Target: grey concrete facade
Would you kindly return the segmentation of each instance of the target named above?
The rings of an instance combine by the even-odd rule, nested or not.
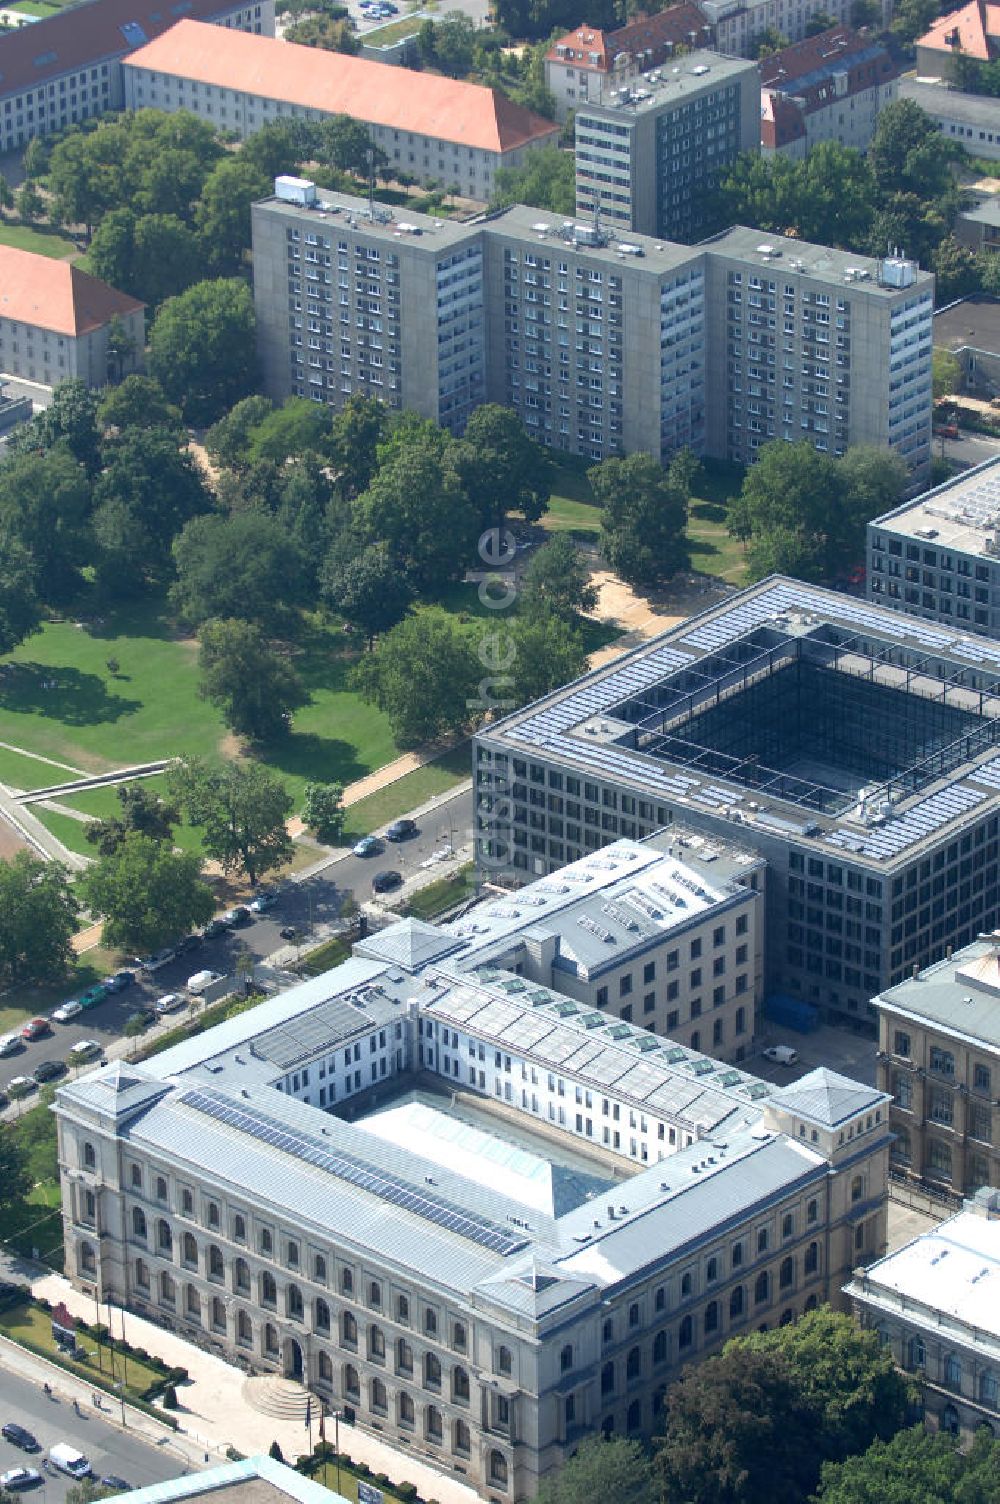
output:
[[[629,232],[693,242],[706,232],[708,196],[723,171],[742,153],[760,150],[760,77],[756,64],[699,50],[619,88],[618,99],[579,106],[575,124],[577,214],[588,219],[597,213],[618,233]]]
[[[635,235],[623,238],[522,206],[467,224],[411,214],[402,222],[356,198],[319,192],[313,209],[270,198],[253,209],[255,298],[265,390],[278,401],[294,393],[339,406],[353,392],[365,392],[459,430],[478,401],[495,401],[514,408],[538,442],[591,459],[644,451],[663,461],[684,445],[696,453],[747,462],[769,438],[807,439],[833,455],[858,442],[895,447],[919,477],[929,464],[931,411],[930,333],[933,278],[906,262],[884,263],[737,227],[695,248]]]

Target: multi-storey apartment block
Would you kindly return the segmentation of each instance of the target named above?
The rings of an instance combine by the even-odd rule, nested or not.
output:
[[[259,349],[266,390],[279,401],[290,395],[306,396],[339,407],[355,392],[378,397],[395,409],[406,407],[459,432],[474,407],[486,400],[486,358],[483,251],[481,236],[446,220],[396,221],[376,208],[375,219],[360,200],[318,199],[311,184],[279,178],[277,191],[305,198],[301,208],[279,197],[253,208],[254,277]]]
[[[943,1430],[970,1443],[984,1426],[995,1437],[1000,1429],[1000,1194],[984,1189],[966,1201],[962,1211],[855,1275],[846,1289],[859,1322],[875,1332],[919,1389],[925,1421],[931,1429]]]
[[[814,17],[823,17],[825,24],[849,25],[852,19],[852,0],[698,0],[698,8],[714,29],[716,46],[721,51],[739,56],[753,56],[764,33],[770,31],[794,44],[806,38],[807,28]],[[892,0],[883,0],[883,21],[887,26],[892,14]]]
[[[695,5],[684,0],[655,14],[641,16],[610,32],[583,24],[554,41],[545,58],[545,81],[556,102],[557,118],[565,119],[569,112],[587,104],[605,102],[613,90],[693,48],[711,46],[712,30]]]
[[[867,586],[869,599],[892,609],[987,637],[1000,638],[1000,460],[992,458],[870,522],[867,532]]]
[[[996,698],[1000,648],[824,590],[775,576],[476,734],[477,857],[483,871],[513,882],[550,872],[619,836],[626,825],[640,838],[675,821],[749,847],[768,861],[764,987],[804,999],[837,1018],[873,1027],[872,997],[940,956],[946,944],[964,945],[1000,921],[1000,699]]]
[[[948,1194],[974,1194],[981,1186],[1000,1188],[1000,936],[991,934],[944,958],[873,999],[879,1015],[879,1083],[892,1096],[893,1168],[898,1175]]]
[[[886,45],[877,38],[865,37],[845,26],[835,27],[773,53],[760,62],[762,94],[761,143],[762,152],[780,152],[792,158],[802,158],[819,142],[830,141],[865,152],[873,139],[880,110],[896,98],[899,69]]]
[[[216,47],[205,27],[194,21],[184,21],[128,58],[124,73],[127,108],[183,109],[243,138],[276,119],[294,117],[316,120],[343,113],[367,125],[374,145],[382,149],[390,165],[420,182],[433,181],[481,202],[492,198],[498,168],[521,166],[530,149],[557,141],[558,126],[511,101],[498,90],[433,74],[386,72],[387,64],[260,36],[234,36],[225,48]]]
[[[486,399],[513,407],[539,442],[595,459],[641,451],[665,460],[682,445],[709,456],[747,461],[768,438],[808,439],[833,455],[858,442],[895,447],[919,475],[929,463],[931,407],[930,330],[933,279],[903,260],[882,262],[736,228],[697,247],[610,234],[601,225],[568,223],[523,206],[465,225],[408,213],[404,221],[357,198],[318,192],[309,184],[278,184],[279,195],[253,210],[255,295],[265,388],[277,401],[295,393],[340,406],[353,391],[371,392],[460,430],[473,406]]]
[[[98,115],[123,108],[125,101],[122,62],[126,56],[175,24],[181,15],[230,28],[274,36],[274,0],[189,0],[163,7],[147,0],[92,0],[40,21],[0,33],[0,153],[23,147],[33,137],[49,134]],[[206,44],[210,50],[218,50],[218,37]]]
[[[505,967],[512,941],[542,965],[548,913],[580,930],[560,879],[539,884],[502,914],[437,929],[410,919],[366,939],[343,965],[137,1067],[120,1061],[61,1087],[56,1101],[68,1272],[79,1288],[146,1313],[195,1341],[253,1367],[300,1378],[323,1403],[464,1478],[490,1500],[525,1501],[589,1432],[653,1435],[670,1378],[734,1334],[785,1321],[839,1294],[851,1270],[884,1252],[889,1139],[884,1094],[821,1069],[782,1089]],[[647,918],[697,898],[678,878],[694,871],[665,854],[622,842],[575,865],[576,885]]]
[[[92,387],[103,387],[112,379],[142,369],[145,340],[143,304],[67,262],[0,245],[0,373],[51,386],[76,377]],[[128,347],[109,351],[109,336],[116,321]]]
[[[703,235],[708,224],[708,199],[722,172],[742,153],[760,150],[760,78],[757,64],[701,50],[684,56],[677,63],[644,73],[641,78],[614,91],[603,102],[578,106],[575,123],[577,214],[587,217],[597,213],[618,232],[633,232],[691,242]]]
[[[728,401],[710,404],[708,452],[751,463],[761,445],[776,438],[810,440],[819,450],[839,456],[852,443],[894,448],[918,476],[929,472],[931,439],[933,278],[903,258],[869,259],[738,226],[711,239],[708,263],[709,348],[725,351]]]

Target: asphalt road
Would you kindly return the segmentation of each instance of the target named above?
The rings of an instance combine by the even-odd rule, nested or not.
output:
[[[42,1473],[43,1484],[25,1492],[23,1498],[45,1504],[61,1504],[74,1480],[56,1474],[46,1475],[41,1469],[41,1459],[51,1445],[63,1440],[81,1450],[91,1462],[95,1477],[118,1475],[135,1487],[166,1481],[190,1470],[184,1459],[172,1452],[169,1439],[159,1447],[112,1421],[109,1410],[74,1413],[70,1402],[54,1397],[49,1399],[32,1383],[4,1369],[2,1377],[0,1421],[18,1421],[35,1435],[44,1451],[29,1455],[0,1437],[0,1473],[16,1466],[32,1467]]]
[[[105,1047],[122,1034],[126,1019],[140,1007],[148,1007],[166,993],[183,992],[188,977],[205,968],[224,974],[234,972],[237,953],[244,945],[256,962],[264,959],[288,944],[278,933],[283,928],[294,925],[303,944],[308,944],[310,933],[337,918],[347,894],[362,902],[371,899],[371,879],[376,872],[393,868],[406,878],[420,872],[422,863],[446,842],[457,849],[471,839],[472,792],[466,789],[422,819],[417,836],[401,843],[384,843],[382,854],[362,859],[349,854],[334,859],[319,875],[285,885],[276,907],[250,924],[212,940],[205,941],[150,977],[139,973],[137,983],[66,1024],[52,1023],[52,1034],[24,1045],[18,1054],[0,1058],[0,1091],[12,1077],[31,1074],[43,1060],[65,1061],[73,1043],[90,1038]],[[26,1108],[36,1099],[34,1092],[23,1100]],[[171,1016],[176,1020],[183,1018],[183,1011]],[[392,893],[385,896],[391,905]]]
[[[959,464],[964,468],[970,468],[996,456],[1000,451],[1000,440],[985,435],[962,432],[959,438],[954,440],[935,437],[932,443],[932,452],[935,457],[942,455],[942,445],[944,457]]]

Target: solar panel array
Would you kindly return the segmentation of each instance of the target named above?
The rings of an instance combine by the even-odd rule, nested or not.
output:
[[[841,829],[823,837],[826,842],[858,853],[883,859],[892,857],[951,821],[973,809],[988,796],[984,793],[955,783],[927,798],[913,808],[893,819],[885,826],[855,833]]]
[[[990,759],[981,765],[968,775],[970,781],[993,789],[1000,790],[1000,755]]]
[[[182,1099],[184,1104],[261,1142],[280,1150],[394,1206],[412,1213],[496,1253],[507,1256],[523,1248],[528,1240],[510,1234],[486,1219],[415,1187],[405,1180],[344,1153],[331,1152],[306,1135],[288,1127],[260,1111],[199,1090],[184,1092]]]
[[[361,1028],[371,1030],[384,1021],[389,1009],[367,1012],[365,1006],[387,1001],[376,987],[356,989],[354,994],[330,999],[303,1013],[276,1026],[258,1036],[253,1043],[253,1053],[284,1069],[325,1050],[335,1048],[340,1041],[354,1036]]]

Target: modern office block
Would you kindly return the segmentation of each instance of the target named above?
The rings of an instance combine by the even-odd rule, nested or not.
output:
[[[752,462],[760,446],[772,439],[808,439],[820,450],[838,456],[850,445],[864,444],[895,449],[918,477],[929,473],[931,440],[933,277],[902,257],[874,259],[737,226],[707,241],[709,342],[721,383],[725,371],[726,399],[710,402],[706,452],[744,463]]]
[[[431,73],[387,71],[387,64],[262,36],[233,36],[225,48],[216,47],[203,25],[186,19],[127,59],[125,70],[126,107],[186,110],[241,138],[280,118],[320,120],[344,113],[368,126],[373,143],[384,152],[389,164],[420,182],[433,181],[468,197],[486,202],[492,197],[497,169],[522,165],[529,150],[558,140],[558,126],[508,99],[501,91]]]
[[[589,1433],[655,1435],[667,1386],[685,1364],[719,1348],[729,1336],[782,1322],[840,1295],[851,1270],[885,1251],[889,1138],[885,1095],[821,1068],[782,1088],[540,983],[527,965],[571,960],[571,935],[606,946],[590,913],[621,908],[608,927],[618,937],[634,914],[651,940],[679,924],[732,925],[762,900],[711,874],[707,850],[689,860],[623,840],[511,902],[488,900],[455,925],[401,921],[359,943],[346,963],[138,1066],[118,1061],[59,1088],[56,1100],[68,1276],[101,1304],[120,1302],[253,1369],[301,1379],[324,1405],[465,1481],[490,1500],[526,1501]]]
[[[1000,1194],[984,1190],[965,1202],[963,1210],[857,1274],[845,1289],[860,1324],[878,1333],[879,1340],[918,1388],[925,1422],[930,1429],[945,1431],[971,1445],[983,1427],[995,1437],[1000,1429]]]
[[[577,214],[588,219],[596,213],[617,233],[632,232],[693,242],[706,232],[709,196],[723,171],[742,153],[760,150],[760,77],[756,63],[703,51],[693,52],[618,89],[605,102],[578,106],[575,124]]]
[[[867,591],[870,599],[884,606],[964,631],[992,638],[1000,637],[1000,458],[994,458],[956,476],[869,523],[867,531]]]
[[[274,0],[188,0],[172,7],[161,7],[147,0],[91,0],[44,19],[0,32],[0,153],[24,147],[33,137],[46,135],[110,111],[123,109],[125,100],[122,64],[125,57],[175,24],[180,14],[228,28],[274,36]],[[218,51],[218,37],[206,45]]]
[[[963,945],[1000,920],[1000,754],[1000,647],[827,591],[775,576],[708,610],[578,681],[478,732],[475,741],[477,856],[482,871],[510,884],[549,872],[627,833],[640,837],[676,822],[745,845],[768,861],[764,987],[811,1002],[834,1018],[873,1027],[872,997],[940,956],[946,944]]]
[[[949,952],[931,965],[874,998],[879,1018],[878,1074],[880,1087],[892,1096],[891,1119],[894,1135],[891,1164],[898,1177],[946,1195],[973,1194],[981,1187],[1000,1187],[1000,938],[993,933],[954,953]]]
[[[857,442],[894,446],[919,476],[929,464],[931,401],[929,330],[933,279],[903,260],[881,262],[738,228],[696,247],[610,233],[606,226],[569,221],[523,206],[465,224],[408,213],[404,220],[361,199],[278,182],[279,195],[253,209],[255,299],[265,388],[277,401],[295,393],[340,406],[352,392],[371,392],[460,431],[472,408],[484,399],[511,406],[541,443],[592,459],[643,451],[665,461],[682,446],[715,457],[748,461],[768,438],[807,439],[832,455]]]

